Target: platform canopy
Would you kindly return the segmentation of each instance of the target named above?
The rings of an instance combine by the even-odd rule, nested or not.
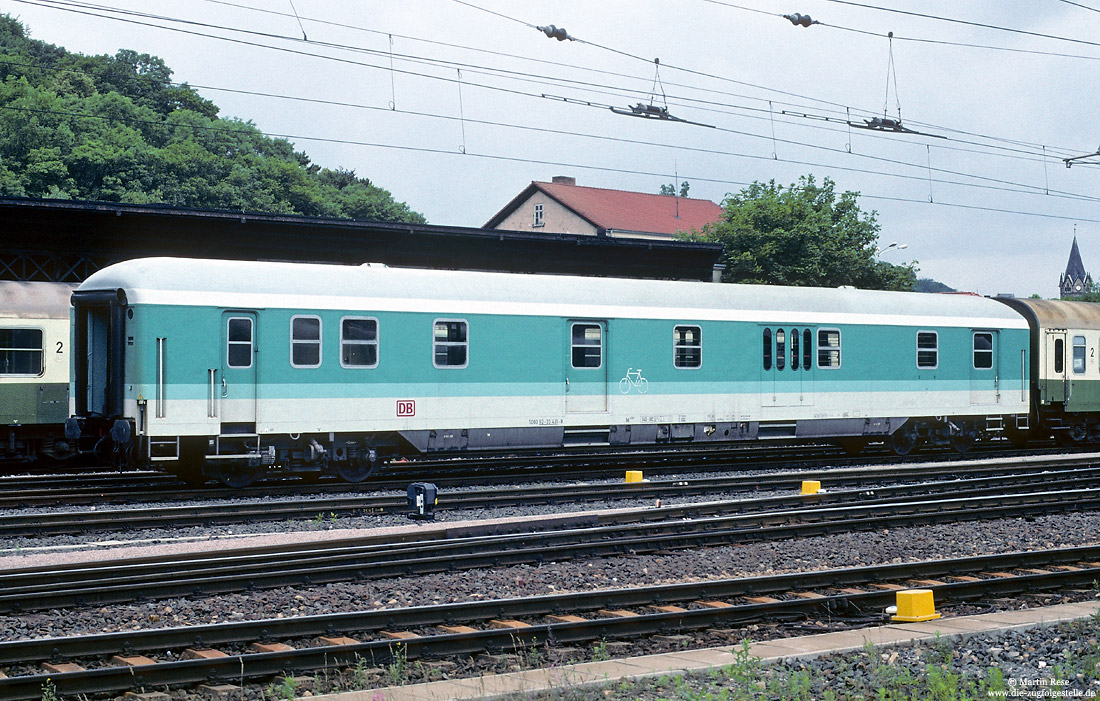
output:
[[[656,279],[710,280],[722,250],[721,245],[674,241],[666,242],[568,234],[518,232],[461,227],[345,220],[302,216],[176,208],[167,206],[0,197],[0,280],[78,282],[112,262],[153,256],[355,264],[374,262],[401,267],[547,273]]]

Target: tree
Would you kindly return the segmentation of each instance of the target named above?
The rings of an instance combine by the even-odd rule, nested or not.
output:
[[[164,202],[175,206],[424,223],[424,217],[353,171],[329,171],[314,163],[287,140],[267,137],[250,121],[218,118],[218,108],[185,84],[171,83],[172,70],[158,57],[124,49],[111,56],[86,56],[29,38],[23,25],[7,15],[0,15],[0,195],[93,200],[144,204]]]
[[[672,196],[676,194],[676,189],[674,184],[670,183],[668,184],[662,184],[659,190],[659,194],[668,196]],[[679,196],[682,198],[687,198],[690,187],[690,183],[687,181],[683,181],[680,185]]]
[[[916,280],[915,264],[893,265],[876,259],[879,226],[876,212],[864,213],[857,204],[858,193],[848,191],[837,196],[834,182],[826,177],[820,186],[810,174],[787,187],[774,183],[755,182],[738,193],[727,196],[723,203],[724,212],[720,221],[705,226],[701,233],[688,237],[724,244],[724,282],[825,287],[851,286],[866,289],[913,290]]]

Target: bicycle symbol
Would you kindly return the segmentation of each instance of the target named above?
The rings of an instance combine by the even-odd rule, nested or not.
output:
[[[639,393],[646,394],[648,387],[648,380],[641,375],[642,369],[635,370],[629,367],[625,377],[620,380],[619,385],[620,393],[627,394],[634,388],[638,389]]]

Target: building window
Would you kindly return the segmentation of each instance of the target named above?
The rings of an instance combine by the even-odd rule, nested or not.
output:
[[[763,345],[763,369],[768,372],[772,367],[772,355],[773,351],[772,346],[772,334],[770,329],[765,328],[762,335]]]
[[[43,373],[43,331],[39,329],[0,328],[0,375],[22,375],[37,376]]]
[[[433,357],[434,366],[438,368],[462,368],[468,366],[468,326],[466,320],[435,320],[433,328],[433,344],[434,348]]]
[[[988,332],[978,332],[973,334],[973,367],[976,369],[991,369],[993,366],[993,334]]]
[[[938,332],[930,331],[918,331],[916,337],[916,363],[918,368],[927,369],[934,369],[938,367]]]
[[[697,326],[674,326],[674,367],[679,368],[699,368],[701,364],[701,328]]]
[[[378,366],[378,323],[376,319],[370,318],[362,318],[346,317],[341,320],[340,342],[341,350],[341,366],[350,368],[355,367],[372,368]]]
[[[534,205],[533,216],[533,227],[542,227],[544,224],[544,205],[540,203]]]
[[[602,327],[598,324],[592,324],[574,323],[571,329],[571,363],[573,368],[598,368],[602,366]]]
[[[1086,344],[1084,336],[1073,336],[1072,364],[1073,374],[1084,374],[1086,370]]]
[[[294,316],[291,320],[291,366],[296,367],[319,367],[321,363],[321,318],[314,316]]]
[[[836,329],[818,329],[818,346],[817,361],[818,368],[827,369],[835,369],[841,367],[841,337],[840,330]]]
[[[251,318],[245,317],[230,317],[227,321],[227,366],[233,368],[248,368],[252,366],[253,356],[252,352],[253,342],[253,322]]]

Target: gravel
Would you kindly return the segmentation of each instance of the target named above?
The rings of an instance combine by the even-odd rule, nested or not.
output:
[[[186,598],[18,615],[0,615],[0,640],[61,636],[433,604],[690,581],[751,576],[1093,544],[1100,544],[1100,514],[1079,513],[874,531],[693,550],[640,557],[631,556],[471,570],[383,580],[278,589],[194,599]],[[416,527],[401,515],[371,515],[205,528],[201,527],[68,537],[7,539],[2,545],[0,568],[49,559],[104,557],[101,548],[156,544],[162,549],[218,548],[238,545],[243,534],[276,534],[268,537],[342,537],[382,527]],[[962,674],[988,670],[995,660],[1007,676],[1021,674],[1013,665],[1032,670],[1049,656],[1044,650],[1070,650],[1095,641],[1095,633],[1043,631],[978,637],[957,650]],[[560,664],[610,656],[666,651],[681,646],[731,646],[748,637],[756,640],[806,634],[804,627],[755,625],[744,628],[628,643],[608,642],[603,648],[549,649],[538,662]],[[408,679],[417,680],[520,669],[532,662],[512,654],[420,666]],[[526,518],[558,512],[561,506],[517,506],[471,512],[437,512],[440,523],[492,518]],[[922,667],[931,653],[914,647],[887,652],[892,668]],[[804,669],[858,669],[858,654],[845,661],[813,663]],[[372,670],[357,682],[369,686],[393,683],[386,670]],[[583,505],[587,509],[653,506],[653,500]],[[630,698],[667,698],[671,692],[638,688]],[[1078,592],[1079,599],[1095,600],[1096,592]],[[795,673],[802,669],[796,665],[772,675]],[[1047,599],[1033,599],[1028,605],[1046,604]],[[348,679],[333,679],[330,684],[348,684]],[[863,667],[877,670],[868,657]],[[254,690],[243,697],[259,698]],[[677,498],[677,505],[694,500]]]
[[[440,573],[389,580],[337,583],[322,586],[287,588],[196,599],[187,598],[66,611],[62,614],[0,615],[0,640],[123,630],[135,628],[201,624],[227,620],[253,619],[513,597],[617,587],[763,575],[1100,543],[1100,515],[1084,513],[886,530],[694,550],[639,557],[620,557]]]

